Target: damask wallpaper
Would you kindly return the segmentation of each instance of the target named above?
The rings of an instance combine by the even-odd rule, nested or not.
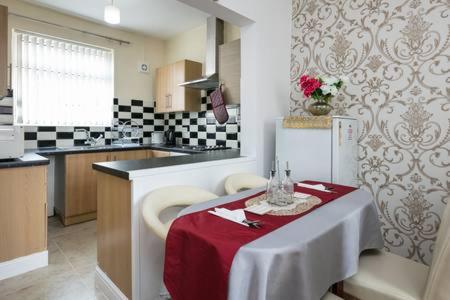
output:
[[[426,264],[430,264],[436,235],[439,228],[441,214],[449,198],[450,172],[450,0],[293,0],[292,56],[291,61],[291,114],[304,115],[307,104],[296,85],[301,74],[320,75],[327,74],[348,76],[350,81],[343,90],[333,101],[333,114],[354,116],[360,120],[359,136],[360,184],[373,194],[378,206],[386,250],[393,252]]]

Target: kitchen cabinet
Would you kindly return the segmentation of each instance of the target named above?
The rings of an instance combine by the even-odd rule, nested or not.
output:
[[[202,74],[202,64],[197,62],[187,60],[183,60],[178,62],[158,68],[156,72],[156,112],[159,113],[183,111],[200,111],[201,103],[201,97],[200,90],[184,87],[180,87],[178,84],[188,81],[200,78]]]
[[[0,189],[1,193],[0,200],[0,263],[24,256],[44,251],[47,249],[47,166],[34,166],[32,167],[24,167],[0,169]]]
[[[146,159],[153,156],[153,150],[122,150],[124,151],[102,152],[71,154],[57,157],[55,167],[55,211],[60,217],[64,225],[69,225],[96,219],[97,203],[97,197],[96,174],[91,165],[97,162]]]
[[[7,55],[8,51],[7,52],[8,46],[8,7],[0,5],[0,99],[7,95],[8,69]]]
[[[236,105],[240,104],[240,91],[241,69],[241,54],[240,47],[241,49],[240,39],[233,41],[219,46],[219,80],[223,85],[222,87],[224,96],[224,100],[226,105]]]
[[[171,152],[167,151],[149,150],[144,149],[142,150],[128,150],[108,152],[102,152],[71,154],[58,156],[55,159],[55,212],[61,219],[64,225],[70,225],[96,219],[97,217],[97,196],[96,173],[92,167],[93,163],[100,162],[126,160],[135,160],[151,158],[166,157],[171,156]]]
[[[111,156],[110,160],[114,161],[123,160],[135,160],[144,159],[148,158],[147,150],[131,150],[129,151],[123,151],[111,152]]]
[[[57,214],[60,215],[64,225],[69,225],[94,219],[96,218],[97,203],[96,194],[96,174],[92,167],[92,163],[110,161],[110,153],[102,152],[96,152],[94,153],[72,154],[64,156],[64,197],[62,205],[57,205],[55,200],[55,206]]]

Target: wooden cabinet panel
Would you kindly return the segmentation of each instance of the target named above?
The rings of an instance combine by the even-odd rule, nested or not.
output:
[[[1,193],[0,202],[0,262],[7,261],[19,257],[29,255],[33,253],[44,251],[47,249],[47,166],[36,166],[35,167],[9,168],[0,170],[0,189]]]
[[[70,217],[79,216],[96,212],[97,208],[96,189],[96,174],[91,165],[96,162],[102,162],[110,160],[109,153],[97,152],[98,153],[93,153],[66,155],[65,160],[65,203],[64,224],[66,225],[79,222],[80,221],[85,221],[87,220],[79,217],[77,222],[76,217],[72,223],[69,219]],[[93,216],[95,219],[95,214]],[[91,217],[87,219],[92,219]]]
[[[197,62],[187,60],[183,60],[176,63],[165,66],[158,69],[156,75],[156,112],[160,113],[164,112],[187,111],[199,111],[201,104],[201,97],[200,90],[183,87],[180,87],[179,84],[187,81],[200,78],[202,71],[202,64]]]
[[[146,159],[147,157],[147,150],[131,150],[129,151],[122,151],[112,152],[111,155],[111,159],[112,161],[123,160],[133,160]]]
[[[7,86],[8,68],[7,56],[8,50],[7,52],[8,46],[8,7],[0,5],[0,97],[7,95]]]
[[[129,299],[132,299],[132,293],[131,240],[131,186],[130,181],[110,175],[104,173],[98,172],[97,180],[98,192],[97,248],[97,256],[98,264],[101,269]]]

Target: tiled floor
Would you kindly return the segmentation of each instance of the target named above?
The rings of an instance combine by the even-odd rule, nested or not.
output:
[[[104,295],[96,289],[95,284],[96,248],[96,225],[95,221],[65,227],[55,218],[50,218],[48,225],[48,238],[49,266],[12,278],[0,281],[0,300],[8,299],[15,300],[53,299],[68,300],[72,299],[76,300],[107,299]]]

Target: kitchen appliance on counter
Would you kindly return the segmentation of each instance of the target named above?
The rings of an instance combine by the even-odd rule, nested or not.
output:
[[[175,133],[174,129],[169,129],[164,132],[165,139],[165,143],[168,145],[175,145],[176,143]]]
[[[11,159],[18,158],[24,155],[24,128],[21,126],[4,125],[0,125],[0,159]]]
[[[313,180],[329,182],[357,187],[358,183],[357,179],[358,167],[358,150],[357,139],[358,123],[356,119],[347,117],[335,116],[331,118],[329,128],[293,128],[289,126],[285,127],[283,124],[283,118],[276,119],[276,155],[281,163],[289,162],[292,178],[296,180]]]

